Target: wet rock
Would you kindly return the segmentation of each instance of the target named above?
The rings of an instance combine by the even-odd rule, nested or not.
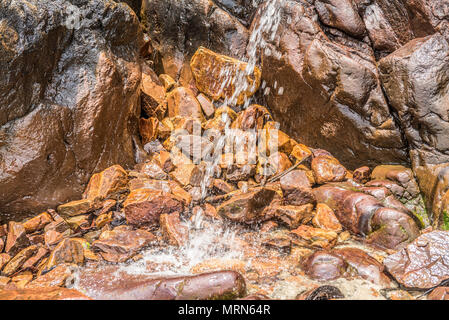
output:
[[[159,79],[162,83],[166,91],[167,92],[169,92],[178,86],[175,80],[170,76],[166,74],[161,74],[160,76],[159,74]]]
[[[205,95],[201,93],[197,97],[197,99],[201,105],[203,113],[205,114],[207,118],[209,118],[213,116],[215,112],[215,108],[213,104]]]
[[[449,288],[447,287],[439,287],[435,289],[427,296],[428,301],[429,300],[449,300]]]
[[[311,185],[308,178],[307,177],[306,173],[302,170],[292,170],[292,171],[281,177],[279,181],[283,190],[286,190],[296,188],[311,188]]]
[[[4,248],[4,251],[12,256],[13,256],[17,253],[22,249],[26,247],[30,244],[28,237],[26,235],[26,230],[22,224],[11,221],[8,224],[8,231],[6,241]]]
[[[353,180],[358,183],[363,184],[364,184],[370,180],[371,175],[371,171],[369,167],[364,166],[355,170],[353,173]]]
[[[331,231],[338,232],[342,231],[342,227],[336,216],[331,208],[325,204],[319,202],[316,207],[316,212],[312,220],[313,225],[318,228],[320,228]]]
[[[283,193],[283,202],[288,205],[292,205],[299,206],[307,204],[316,204],[316,198],[314,194],[312,189],[308,187],[291,187],[287,185],[281,185]]]
[[[192,276],[186,276],[167,278],[151,278],[144,276],[134,276],[121,272],[117,278],[114,274],[116,270],[112,269],[91,274],[87,273],[81,275],[80,282],[80,287],[87,290],[92,298],[106,300],[204,300],[209,299],[214,300],[218,299],[222,300],[233,299],[244,296],[246,292],[246,287],[244,279],[239,273],[231,271],[223,271],[206,273]],[[99,288],[103,288],[100,290],[95,290]]]
[[[22,269],[25,270],[30,269],[34,269],[50,251],[43,247],[39,247],[37,251],[32,257],[25,261],[26,262],[22,265]]]
[[[232,122],[231,129],[238,129],[243,131],[247,131],[253,129],[261,130],[264,126],[266,121],[271,118],[269,111],[264,107],[256,104],[252,104],[245,110],[238,114],[237,118]],[[241,132],[238,133],[241,134]]]
[[[310,290],[304,293],[299,297],[297,297],[297,299],[302,300],[327,300],[340,299],[344,298],[344,296],[342,292],[338,288],[333,286],[325,285],[312,290]]]
[[[167,95],[168,111],[169,117],[178,117],[176,116],[185,117],[191,117],[195,118],[202,119],[203,117],[201,106],[193,92],[189,89],[184,87],[178,87],[173,90]]]
[[[337,239],[338,235],[336,232],[313,227],[306,225],[301,225],[296,229],[291,231],[291,234],[307,242],[312,246],[314,246],[322,248],[326,248],[330,247],[334,245]]]
[[[0,272],[4,266],[11,260],[11,256],[9,254],[5,253],[0,253]]]
[[[156,74],[150,68],[147,72],[142,72],[142,79],[141,86],[143,95],[142,98],[144,102],[143,107],[144,111],[146,112],[148,116],[155,116],[154,111],[160,104],[166,102],[165,97],[165,93],[166,93],[165,89],[160,82]]]
[[[150,179],[163,180],[167,179],[167,175],[166,173],[159,164],[152,160],[153,161],[147,161],[143,163],[136,165],[136,170],[141,173],[143,174]]]
[[[188,231],[187,227],[182,224],[178,212],[175,212],[170,214],[162,214],[160,217],[160,224],[163,236],[166,241],[171,245],[178,246],[178,247],[184,245],[188,239]]]
[[[285,225],[290,229],[294,229],[298,227],[302,224],[308,223],[312,218],[313,204],[307,204],[299,206],[289,205],[285,206],[279,205],[275,205],[270,208],[267,208],[267,212],[266,215],[269,216],[273,215],[276,220]]]
[[[87,187],[82,197],[89,200],[96,201],[105,199],[125,190],[128,182],[127,172],[119,165],[115,165],[110,167],[99,173],[94,174],[91,178]]]
[[[99,3],[72,3],[68,1],[57,2],[46,0],[27,6],[14,2],[5,7],[2,33],[1,37],[9,40],[0,46],[3,58],[0,63],[5,75],[1,81],[2,93],[0,119],[2,142],[0,149],[0,165],[3,169],[0,175],[0,207],[2,212],[20,219],[73,199],[79,198],[91,174],[104,169],[113,164],[131,165],[135,162],[132,138],[134,126],[128,124],[136,122],[140,81],[141,74],[138,53],[142,39],[142,34],[138,19],[127,7],[110,0]],[[79,25],[70,25],[66,18],[71,11],[89,19],[79,19]],[[15,161],[21,159],[20,165]]]
[[[201,160],[206,158],[212,153],[214,146],[207,138],[201,136],[189,135],[180,135],[175,138],[174,142],[177,147],[189,158],[193,158],[194,163],[198,164]],[[182,164],[187,164],[191,162],[182,161]]]
[[[303,263],[303,267],[307,275],[313,279],[323,281],[327,281],[336,279],[341,277],[344,273],[347,267],[347,265],[344,260],[337,256],[333,254],[323,251],[318,251],[309,256]]]
[[[92,202],[91,201],[87,199],[82,199],[84,200],[78,200],[74,201],[58,206],[57,211],[60,216],[65,218],[77,216],[87,213],[93,210]]]
[[[51,247],[60,242],[63,238],[63,234],[54,230],[49,230],[45,232],[44,237],[44,242],[47,247]]]
[[[24,289],[0,290],[0,299],[3,300],[90,300],[89,298],[77,290],[64,288],[52,287],[50,288]]]
[[[158,134],[159,120],[154,117],[148,118],[150,119],[141,118],[139,122],[139,131],[142,138],[142,143],[145,145],[150,142],[156,139]]]
[[[218,214],[232,221],[247,223],[251,223],[259,221],[263,221],[266,217],[263,216],[264,210],[272,201],[276,194],[275,190],[267,188],[257,188],[247,193],[234,195],[231,199],[223,203],[217,208]]]
[[[439,284],[444,280],[449,279],[448,258],[448,244],[449,232],[445,231],[433,231],[422,235],[416,239],[405,248],[385,258],[383,262],[388,272],[401,284],[409,288],[416,288],[425,289],[433,287]]]
[[[130,224],[135,226],[150,225],[158,225],[160,216],[162,214],[168,214],[176,212],[180,213],[183,212],[184,206],[183,202],[179,199],[172,195],[164,192],[141,189],[139,189],[130,194],[124,204],[126,221]],[[135,194],[135,199],[131,200],[134,196]],[[139,191],[144,191],[141,192],[139,196]]]
[[[418,196],[420,192],[418,184],[415,179],[412,170],[403,166],[383,165],[375,167],[370,177],[374,180],[389,180],[394,182],[403,188],[403,192],[401,194],[397,192],[391,188],[390,190],[400,199],[405,199],[409,200]]]
[[[235,182],[248,180],[253,177],[256,171],[256,169],[254,165],[247,164],[245,165],[233,165],[227,169],[226,174],[226,179],[231,182]]]
[[[152,234],[146,231],[138,229],[139,230],[133,230],[126,226],[120,226],[111,231],[105,231],[100,235],[99,239],[92,243],[92,249],[99,251],[101,256],[107,261],[112,262],[123,262],[136,255],[138,251],[151,243],[156,241],[156,237]]]
[[[223,180],[219,179],[214,179],[213,186],[214,193],[215,192],[219,194],[226,194],[231,192],[235,190],[235,188],[230,184]]]
[[[72,263],[78,265],[84,264],[84,253],[83,246],[77,241],[69,238],[63,240],[54,248],[49,257],[44,269],[42,273],[44,274],[51,270],[56,266],[60,264],[67,263]]]
[[[236,79],[240,79],[239,73],[244,73],[247,67],[247,63],[226,56],[220,55],[201,46],[192,58],[190,65],[197,86],[199,90],[209,96],[212,100],[227,99],[231,99],[231,103],[242,104],[246,99],[250,97],[256,92],[260,85],[261,70],[256,66],[253,74],[245,75],[243,79],[247,85],[247,89],[235,97],[235,84],[229,84],[228,86],[222,87],[223,82],[227,79],[228,75]]]
[[[276,120],[280,122],[280,128],[294,139],[312,147],[319,146],[329,151],[349,169],[354,169],[364,165],[371,166],[380,162],[407,163],[408,159],[401,136],[382,91],[374,55],[371,49],[361,43],[351,47],[349,42],[344,45],[335,43],[332,37],[326,35],[318,22],[319,18],[315,10],[304,2],[284,1],[280,6],[280,25],[274,37],[270,31],[264,37],[268,44],[262,55],[262,78],[271,89],[267,97],[267,102]],[[350,15],[357,20],[357,12],[349,1],[332,1],[336,7],[325,5],[326,12],[339,12],[339,20],[343,16]],[[254,18],[250,32],[256,29],[261,18],[261,9]],[[357,26],[352,32],[362,31],[360,21],[350,26]],[[345,29],[349,27],[349,21],[345,21],[345,25]],[[340,10],[346,5],[351,10]],[[329,4],[331,1],[318,1]]]
[[[61,287],[70,284],[74,279],[74,273],[78,270],[78,266],[73,264],[60,264],[53,269],[43,275],[39,276],[34,280],[29,283],[26,287],[28,289],[32,289],[52,287]]]
[[[317,184],[324,184],[330,182],[337,182],[344,181],[346,178],[347,171],[339,162],[336,158],[327,156],[319,156],[312,159],[311,169],[313,170],[315,178]]]
[[[22,250],[10,260],[9,261],[4,267],[2,271],[2,275],[5,276],[10,276],[19,271],[22,266],[29,258],[35,254],[38,249],[38,247],[34,245],[32,245]]]

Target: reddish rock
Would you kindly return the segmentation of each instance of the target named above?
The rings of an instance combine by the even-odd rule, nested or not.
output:
[[[169,117],[178,117],[176,116],[185,117],[191,117],[201,119],[203,119],[203,115],[200,103],[197,100],[194,93],[190,89],[183,87],[177,87],[167,94],[168,112]]]
[[[102,200],[120,192],[126,190],[128,179],[126,171],[119,165],[115,165],[110,167],[99,173],[93,175],[90,180],[88,185],[83,195],[83,198],[94,201],[95,200]]]
[[[94,210],[94,208],[91,201],[87,199],[82,199],[84,200],[78,200],[74,201],[58,206],[57,210],[59,215],[64,218],[76,216],[84,214]]]
[[[338,232],[342,231],[342,227],[340,223],[334,213],[332,209],[325,204],[319,203],[316,207],[316,211],[315,215],[312,220],[313,225],[318,228],[321,228],[326,230]]]
[[[397,197],[401,199],[404,198],[408,200],[412,199],[418,196],[420,192],[418,184],[415,178],[412,170],[403,166],[397,165],[382,165],[375,167],[371,175],[372,180],[389,180],[393,182],[402,187],[402,189],[396,188],[397,189],[389,188],[395,195]]]
[[[317,228],[312,227],[305,225],[301,225],[296,229],[291,231],[291,234],[300,238],[310,243],[310,245],[323,248],[328,248],[335,244],[338,234],[335,232]]]
[[[15,222],[11,220],[8,224],[8,231],[5,246],[5,252],[13,256],[19,252],[22,249],[26,247],[30,244],[29,240],[26,235],[26,231],[23,225]]]
[[[371,171],[369,167],[365,166],[355,170],[353,173],[353,180],[358,183],[363,184],[367,183],[370,179],[371,175]]]
[[[136,165],[136,167],[135,167],[137,171],[143,174],[150,179],[163,180],[167,179],[167,175],[162,168],[157,162],[152,160],[153,161],[149,161]]]
[[[11,256],[9,254],[5,253],[0,253],[0,272],[4,266],[8,263],[11,258]]]
[[[46,212],[44,212],[40,214],[23,222],[22,224],[28,234],[31,233],[42,230],[46,225],[53,221],[53,220],[50,214]]]
[[[231,126],[232,129],[239,129],[245,132],[252,129],[262,130],[264,126],[267,119],[271,117],[269,111],[264,107],[256,104],[252,104],[247,108],[243,111],[239,113],[237,117],[233,122]]]
[[[156,109],[158,105],[165,102],[165,89],[160,82],[156,74],[149,68],[149,72],[142,72],[142,78],[141,87],[143,95],[142,94],[142,99],[144,103],[142,105],[144,110],[148,116],[152,116],[154,113],[154,109]]]
[[[329,156],[319,156],[312,159],[311,169],[313,170],[317,184],[324,184],[330,182],[337,182],[344,181],[346,178],[347,171],[339,162],[336,158]]]
[[[427,296],[428,301],[429,300],[449,300],[449,287],[439,287],[435,289]]]
[[[449,279],[449,264],[447,260],[449,256],[449,231],[432,231],[421,235],[405,248],[385,258],[383,262],[388,272],[401,284],[409,288],[413,288],[428,289],[440,284],[443,281]]]
[[[37,266],[42,260],[49,252],[49,250],[43,247],[39,247],[37,251],[32,257],[25,261],[26,262],[22,265],[22,269],[24,270],[31,269]]]
[[[83,247],[78,241],[68,238],[66,238],[59,243],[52,251],[47,261],[43,270],[43,274],[49,271],[56,266],[60,264],[67,263],[71,263],[75,264],[80,265],[84,263],[84,252]]]
[[[37,252],[38,249],[36,245],[32,245],[22,250],[13,257],[4,267],[2,271],[2,275],[6,276],[10,276],[19,271],[24,263]]]
[[[309,222],[312,218],[313,204],[305,204],[307,205],[298,206],[288,205],[284,206],[280,205],[275,205],[271,208],[268,208],[268,210],[273,211],[273,215],[276,220],[285,225],[290,229],[296,229],[299,225],[304,224]]]
[[[162,214],[160,217],[160,224],[162,232],[164,238],[170,245],[177,246],[181,246],[185,244],[188,239],[188,228],[181,224],[178,211],[170,214]]]
[[[67,284],[71,280],[73,281],[74,274],[78,269],[77,265],[71,264],[60,264],[43,275],[38,276],[35,280],[31,281],[25,288],[31,289],[53,287],[61,287]]]
[[[213,191],[218,194],[226,194],[231,192],[235,190],[235,188],[230,184],[223,180],[219,179],[214,179],[213,186]]]
[[[236,182],[240,181],[245,180],[245,181],[253,177],[256,171],[256,169],[254,165],[247,164],[245,165],[233,165],[229,167],[228,168],[226,172],[226,179],[230,182]]]
[[[336,279],[341,277],[344,273],[347,267],[347,265],[344,260],[337,256],[333,254],[323,251],[319,251],[314,253],[303,261],[303,267],[307,275],[313,279],[323,281],[327,281]]]
[[[7,290],[0,290],[0,300],[90,300],[90,298],[81,293],[77,290],[64,288],[53,287],[51,288],[25,289]]]
[[[97,240],[92,243],[92,249],[99,251],[101,256],[106,260],[112,262],[123,262],[136,255],[139,250],[151,243],[156,241],[156,237],[152,234],[146,231],[138,229],[139,230],[133,230],[126,226],[120,226],[111,231],[104,231]]]
[[[215,108],[213,104],[205,95],[201,93],[197,97],[197,99],[201,105],[203,111],[207,118],[209,118],[213,116],[215,112]]]
[[[50,230],[46,232],[45,231],[44,238],[45,244],[47,247],[51,247],[56,244],[60,242],[63,238],[63,234],[54,230]]]
[[[311,185],[308,178],[306,174],[303,170],[292,170],[292,171],[288,173],[280,178],[280,183],[283,190],[285,190],[297,188],[311,188]]]
[[[159,121],[156,117],[152,117],[148,119],[142,118],[139,121],[139,132],[142,138],[142,144],[146,145],[148,143],[156,139],[157,137],[158,131]]]

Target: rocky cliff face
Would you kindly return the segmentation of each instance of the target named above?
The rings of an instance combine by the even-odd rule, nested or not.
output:
[[[128,6],[110,1],[31,1],[1,0],[0,7],[0,65],[2,72],[0,86],[0,211],[4,220],[8,213],[23,214],[40,210],[80,195],[90,176],[95,172],[115,163],[130,165],[134,163],[132,136],[138,111],[138,92],[141,76],[138,53],[142,36],[137,18]]]

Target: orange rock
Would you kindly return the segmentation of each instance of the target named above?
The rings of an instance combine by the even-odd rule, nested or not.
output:
[[[331,231],[339,232],[342,231],[342,226],[339,222],[333,211],[330,207],[322,203],[318,203],[316,209],[316,213],[313,218],[312,222],[315,227],[320,228]]]
[[[76,290],[72,289],[53,287],[48,288],[28,289],[4,290],[0,290],[0,300],[91,300],[88,297]]]
[[[325,248],[329,247],[334,244],[338,236],[336,232],[324,230],[319,228],[316,228],[305,225],[302,225],[296,229],[291,231],[291,233],[309,242],[313,246]]]
[[[148,118],[150,119],[141,118],[139,122],[139,131],[142,138],[142,142],[144,145],[151,141],[152,141],[156,139],[158,134],[159,120],[154,117]]]
[[[298,162],[303,160],[308,157],[312,155],[312,151],[306,146],[302,144],[295,144],[292,149],[291,154]]]
[[[194,55],[191,60],[190,66],[198,89],[210,97],[214,100],[230,98],[235,94],[235,81],[230,83],[222,89],[221,85],[227,81],[229,76],[236,78],[243,74],[242,80],[247,84],[248,89],[240,94],[233,103],[241,104],[255,93],[260,86],[261,72],[259,68],[255,67],[254,73],[249,75],[245,75],[245,70],[248,64],[232,58],[214,53],[214,52],[201,46]]]
[[[10,261],[11,257],[9,254],[5,253],[0,253],[0,272],[4,266]]]
[[[272,209],[274,209],[274,217],[281,222],[286,225],[291,229],[297,228],[300,224],[304,224],[309,222],[312,218],[313,204],[305,204],[307,205],[297,206],[290,205],[284,206],[276,206]]]
[[[316,157],[312,160],[311,169],[313,170],[316,180],[317,184],[324,184],[330,182],[337,182],[344,181],[346,178],[347,170],[339,162],[336,158],[329,156],[325,155],[321,155]]]
[[[229,259],[211,258],[213,259],[206,260],[199,263],[192,267],[190,271],[194,274],[198,274],[208,272],[226,270],[230,270],[244,274],[246,267],[246,262],[236,259]]]
[[[3,269],[2,274],[2,275],[6,276],[10,276],[12,275],[21,269],[22,265],[32,256],[36,253],[38,248],[36,245],[32,245],[22,250],[16,255],[7,263]]]
[[[159,74],[159,79],[162,83],[166,91],[167,92],[168,92],[175,88],[177,85],[176,81],[170,76],[166,74],[161,74],[160,76]]]
[[[182,246],[188,239],[188,229],[183,225],[181,223],[178,211],[170,214],[162,214],[160,217],[160,224],[163,236],[166,241],[171,245],[178,246]]]
[[[46,232],[45,233],[44,237],[45,245],[48,247],[50,247],[60,242],[63,238],[63,234],[54,230],[49,230]]]
[[[39,276],[34,280],[25,287],[31,289],[37,288],[56,287],[61,287],[65,285],[67,280],[71,278],[77,269],[77,265],[64,263],[66,264],[61,264],[57,266],[53,269],[43,275]]]
[[[26,247],[30,244],[29,240],[26,235],[26,230],[22,224],[16,222],[10,221],[8,224],[8,230],[6,242],[5,247],[5,252],[13,256],[17,253],[22,249]]]
[[[82,199],[84,200],[80,200],[72,201],[68,203],[58,206],[57,210],[59,215],[60,215],[65,218],[70,217],[81,215],[93,210],[94,208],[91,201],[87,199]]]
[[[60,264],[64,263],[83,264],[84,262],[84,252],[83,247],[78,241],[68,238],[61,241],[53,250],[50,255],[45,267],[43,271],[49,271],[54,267]]]
[[[119,192],[126,190],[127,182],[128,182],[127,173],[120,165],[115,165],[106,169],[100,173],[94,174],[91,178],[87,187],[83,195],[83,199],[96,200],[102,200],[106,198],[110,197]]]
[[[246,131],[251,129],[255,129],[259,130],[263,129],[266,119],[271,117],[269,111],[264,107],[260,105],[252,104],[246,109],[238,114],[237,118],[233,122],[231,126],[232,129],[239,129],[243,131]]]
[[[196,98],[194,93],[190,89],[183,87],[176,88],[167,95],[168,110],[168,114],[171,118],[179,116],[182,117],[190,117],[199,119],[204,120],[204,118],[200,104]]]
[[[38,231],[42,229],[49,223],[53,221],[51,215],[46,212],[44,212],[34,217],[27,220],[22,224],[25,229],[26,233],[32,233]]]
[[[207,118],[209,118],[214,115],[215,111],[215,108],[213,104],[205,95],[201,93],[197,97],[197,99],[201,105],[203,111]]]
[[[50,251],[43,247],[39,247],[36,253],[23,264],[22,267],[25,270],[32,268],[39,264],[39,263],[48,253]]]

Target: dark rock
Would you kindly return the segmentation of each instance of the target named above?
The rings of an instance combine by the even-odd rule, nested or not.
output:
[[[353,180],[358,183],[363,184],[369,181],[371,176],[371,171],[369,167],[364,166],[355,170],[353,173]]]
[[[325,286],[321,286],[317,288],[303,294],[300,296],[304,297],[304,300],[326,300],[339,299],[344,298],[344,296],[341,291],[337,287],[326,285]]]
[[[110,0],[98,2],[79,2],[42,0],[25,7],[21,2],[8,2],[0,14],[2,24],[0,37],[7,40],[0,45],[0,66],[4,74],[0,82],[0,115],[0,168],[0,185],[0,209],[4,214],[0,217],[6,220],[8,214],[22,218],[28,214],[40,212],[51,206],[79,197],[91,174],[116,163],[128,166],[134,163],[133,130],[129,124],[136,121],[141,70],[138,61],[138,51],[142,37],[138,20],[128,7]],[[19,165],[15,159],[21,159]]]

